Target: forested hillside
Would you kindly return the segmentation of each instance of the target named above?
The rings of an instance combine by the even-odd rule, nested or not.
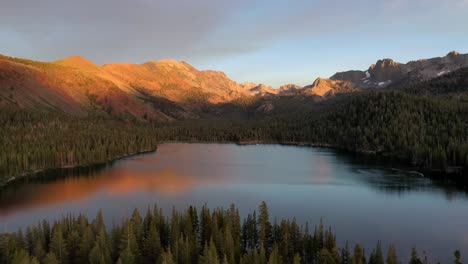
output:
[[[398,264],[402,258],[408,258],[410,264],[431,263],[425,256],[420,257],[414,248],[410,256],[401,256],[392,244],[385,250],[378,241],[375,248],[367,251],[357,243],[352,250],[348,244],[338,246],[336,237],[331,228],[325,228],[322,222],[314,227],[307,225],[303,226],[297,223],[295,219],[287,219],[271,222],[266,204],[262,202],[257,213],[253,212],[241,221],[238,209],[232,204],[228,210],[220,209],[211,210],[203,206],[199,214],[196,207],[190,207],[184,211],[173,210],[169,218],[159,209],[155,207],[143,216],[135,209],[131,217],[112,227],[106,227],[101,211],[92,221],[84,216],[67,216],[51,224],[46,221],[22,231],[0,235],[0,263],[46,263],[50,264],[59,263],[123,263],[153,263],[170,264],[175,263],[226,264],[241,263],[250,264],[254,263],[265,264],[300,263],[335,264],[343,263],[362,264]],[[461,263],[461,256],[458,250],[454,253],[454,263]]]
[[[75,117],[56,112],[31,111],[25,110],[20,111],[16,110],[2,109],[0,116],[0,145],[2,150],[0,154],[0,183],[4,182],[23,173],[50,168],[80,166],[104,162],[123,156],[143,151],[154,150],[156,146],[156,141],[150,125],[136,122],[114,120],[101,116]]]

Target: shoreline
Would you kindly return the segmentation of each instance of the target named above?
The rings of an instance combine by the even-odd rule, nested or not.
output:
[[[286,142],[274,141],[259,140],[245,141],[205,141],[192,140],[188,141],[161,141],[160,144],[175,144],[179,143],[190,144],[234,144],[239,146],[260,145],[274,145],[293,146],[297,146],[319,148],[323,148],[336,150],[345,151],[352,153],[364,154],[371,155],[379,155],[379,152],[375,151],[363,150],[356,150],[352,151],[344,148],[341,148],[335,145],[323,143],[300,142],[284,141]]]
[[[28,177],[34,178],[38,173],[40,173],[52,170],[69,169],[75,169],[88,167],[102,165],[117,161],[126,158],[138,155],[150,153],[157,151],[157,146],[153,149],[145,150],[132,153],[128,153],[123,155],[117,156],[111,159],[105,161],[92,163],[88,164],[70,165],[63,166],[59,167],[54,167],[39,169],[32,171],[27,171],[11,177],[4,181],[0,181],[0,190],[19,181],[24,179]]]
[[[348,153],[372,157],[381,161],[402,165],[405,164],[404,169],[400,168],[399,170],[410,172],[421,177],[426,177],[434,180],[451,181],[464,190],[468,191],[468,182],[462,178],[460,178],[460,171],[455,170],[452,168],[447,168],[447,171],[444,171],[413,165],[403,158],[393,155],[386,154],[380,151],[361,150],[363,149],[355,150],[351,150],[330,144],[323,143],[301,142],[284,141],[284,142],[261,140],[233,141],[207,141],[192,140],[188,141],[161,141],[160,144],[174,144],[178,143],[193,144],[234,144],[239,146],[270,145],[295,146],[302,147],[307,147],[328,149],[336,151],[342,151]]]
[[[353,154],[375,157],[377,159],[384,159],[389,162],[396,161],[407,166],[405,169],[409,169],[413,172],[423,177],[428,177],[432,179],[438,179],[454,181],[457,185],[461,183],[460,187],[464,189],[468,187],[463,181],[463,179],[457,178],[457,173],[444,172],[412,165],[406,161],[394,156],[375,151],[361,150],[350,150],[330,144],[305,142],[297,142],[287,141],[283,142],[263,140],[233,141],[209,141],[192,140],[188,141],[160,141],[155,148],[117,156],[106,161],[88,164],[74,165],[69,165],[60,167],[39,169],[34,171],[24,172],[18,175],[10,177],[9,179],[0,182],[0,190],[32,175],[52,170],[83,168],[93,166],[102,165],[117,161],[126,158],[138,155],[155,152],[160,144],[166,144],[233,144],[238,146],[271,145],[294,146],[329,149],[337,151],[342,151]]]

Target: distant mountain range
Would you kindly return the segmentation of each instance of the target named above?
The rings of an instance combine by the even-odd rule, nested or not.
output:
[[[426,81],[450,73],[464,67],[468,67],[468,54],[463,54],[453,51],[442,57],[412,61],[405,64],[393,61],[392,59],[387,59],[379,60],[364,71],[354,70],[336,73],[328,79],[319,78],[311,85],[299,89],[300,93],[319,96],[323,99],[334,95],[338,93],[350,92],[369,89],[377,89],[400,86],[405,84]]]
[[[460,54],[454,51],[449,53],[444,57],[440,57],[428,59],[423,59],[415,61],[411,61],[405,64],[396,62],[391,59],[385,59],[377,61],[376,64],[372,64],[366,71],[350,71],[337,73],[329,78],[333,80],[340,80],[352,82],[363,88],[382,88],[400,85],[404,83],[427,80],[449,73],[463,67],[468,66],[468,54]]]
[[[468,67],[468,54],[460,54],[456,52],[451,52],[443,57],[413,61],[404,64],[388,59],[379,60],[364,71],[356,70],[336,73],[328,79],[320,77],[310,85],[302,87],[290,83],[277,89],[263,84],[249,83],[240,84],[230,79],[221,71],[199,71],[188,63],[173,60],[151,61],[142,64],[120,63],[107,64],[100,66],[79,56],[75,56],[53,62],[40,62],[0,55],[0,107],[38,108],[53,109],[76,115],[85,115],[91,111],[106,112],[111,115],[126,116],[143,120],[164,120],[197,118],[199,110],[206,105],[217,105],[254,97],[302,96],[309,97],[314,101],[322,101],[340,93],[347,93],[370,89],[380,89],[429,80],[452,72],[464,67]]]

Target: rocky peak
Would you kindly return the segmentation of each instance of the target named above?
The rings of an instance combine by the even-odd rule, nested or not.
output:
[[[265,96],[278,94],[278,90],[274,89],[271,87],[264,84],[258,84],[247,82],[249,83],[244,83],[240,85],[242,88],[247,90],[251,95],[258,96]]]
[[[324,80],[320,77],[319,77],[313,82],[312,86],[315,87],[317,87],[321,85]]]
[[[328,98],[336,94],[341,93],[353,92],[359,90],[359,87],[353,83],[348,81],[336,80],[329,79],[325,78],[318,77],[312,85],[306,86],[303,89],[303,94],[308,95],[314,96],[318,96],[324,98]]]
[[[287,85],[283,85],[278,88],[281,90],[286,90],[295,89],[299,89],[303,87],[293,84],[285,84]]]
[[[285,94],[297,92],[303,88],[304,87],[293,84],[288,84],[279,87],[279,93],[281,94]]]
[[[272,88],[264,84],[259,84],[255,86],[250,88],[250,91],[265,91],[271,89],[272,89]]]
[[[398,67],[401,64],[391,59],[386,58],[388,59],[379,60],[375,63],[377,64],[372,64],[369,69],[370,70],[382,70],[382,69]]]
[[[80,56],[76,55],[75,55],[53,62],[56,64],[72,67],[84,70],[95,70],[99,68],[99,66],[91,61],[88,60]]]
[[[449,52],[447,55],[447,57],[456,57],[460,55],[460,53],[456,51],[451,51],[453,52]]]

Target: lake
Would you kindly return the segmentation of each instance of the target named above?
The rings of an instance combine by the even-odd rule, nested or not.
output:
[[[443,184],[433,181],[418,174],[395,169],[391,165],[370,161],[361,157],[332,150],[307,147],[272,145],[258,145],[240,146],[232,144],[163,144],[153,153],[139,155],[94,168],[49,172],[53,177],[25,182],[8,187],[0,192],[0,231],[15,231],[19,228],[46,219],[52,220],[69,213],[77,214],[82,213],[93,217],[101,207],[106,221],[110,225],[131,214],[133,208],[138,207],[144,213],[148,207],[156,204],[168,214],[173,207],[184,209],[190,205],[227,208],[233,202],[240,208],[243,216],[256,209],[261,201],[266,201],[269,206],[271,218],[295,218],[301,223],[319,224],[321,217],[327,226],[331,225],[341,245],[347,240],[351,243],[360,242],[369,253],[379,239],[386,246],[390,243],[397,245],[398,252],[405,260],[409,255],[410,249],[416,245],[421,255],[424,250],[431,261],[451,262],[454,249],[462,249],[462,256],[468,256],[468,196],[447,183]]]

